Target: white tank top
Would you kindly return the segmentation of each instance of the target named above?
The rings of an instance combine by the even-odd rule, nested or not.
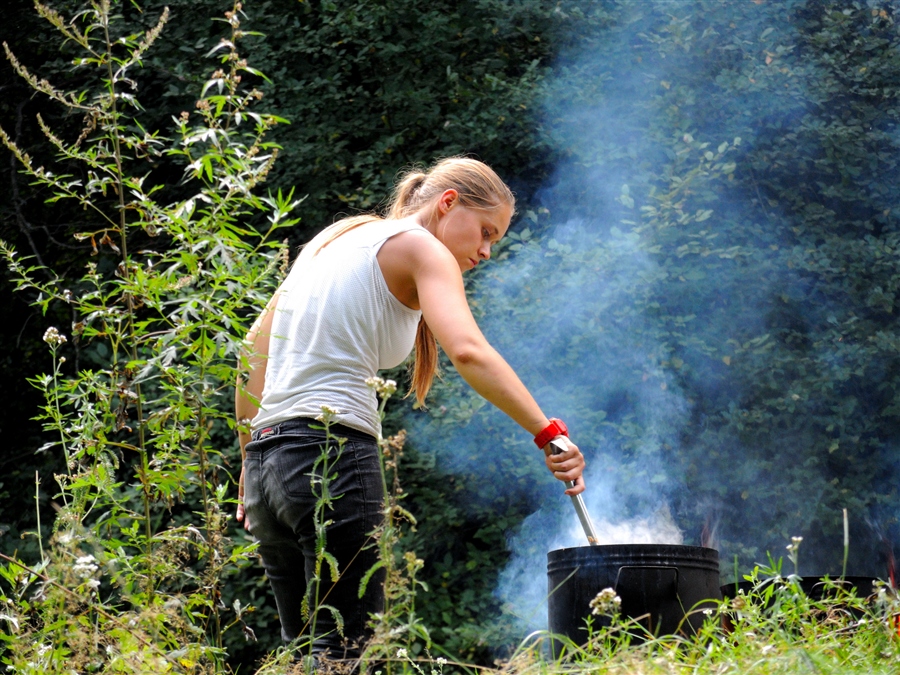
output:
[[[389,290],[376,257],[383,243],[392,236],[407,231],[419,231],[425,236],[432,236],[420,226],[400,221],[373,221],[341,235],[313,257],[302,255],[280,287],[270,338],[264,388],[259,412],[252,421],[252,428],[257,429],[296,417],[316,418],[324,404],[337,411],[335,421],[376,436],[380,435],[381,428],[375,392],[364,383],[379,370],[396,367],[406,359],[412,350],[421,312],[403,305]]]

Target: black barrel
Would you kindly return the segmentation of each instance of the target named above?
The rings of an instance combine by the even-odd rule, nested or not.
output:
[[[584,644],[588,637],[584,622],[591,613],[590,602],[604,588],[613,588],[621,599],[621,614],[639,620],[644,629],[652,635],[676,634],[691,635],[703,624],[702,608],[714,606],[713,600],[721,600],[718,553],[715,549],[691,546],[647,544],[624,544],[620,545],[588,546],[554,550],[548,553],[549,611],[549,628],[552,633],[566,636],[578,644]],[[603,624],[603,617],[594,617],[594,626]]]

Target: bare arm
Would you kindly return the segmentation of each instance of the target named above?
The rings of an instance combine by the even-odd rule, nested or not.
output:
[[[412,270],[418,302],[422,310],[425,321],[431,329],[440,345],[460,374],[478,393],[509,416],[532,435],[536,435],[548,425],[549,421],[520,379],[502,357],[488,342],[478,327],[470,311],[458,265],[443,245],[435,241],[430,252],[422,252]],[[577,484],[566,493],[577,494],[584,490],[584,484],[580,477],[584,467],[583,456],[575,445],[568,442],[569,452],[551,457],[545,448],[546,463],[557,479],[570,480]]]
[[[242,463],[246,456],[245,446],[250,440],[249,424],[258,411],[258,405],[263,392],[271,331],[278,295],[275,294],[252,326],[245,341],[246,348],[240,359],[235,390],[235,414],[237,421]],[[243,480],[244,476],[242,468],[239,486],[239,502],[236,519],[243,522],[245,529],[249,529],[249,524],[245,518],[242,499],[244,490]]]

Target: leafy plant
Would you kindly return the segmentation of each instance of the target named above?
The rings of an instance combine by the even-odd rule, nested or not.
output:
[[[221,603],[224,570],[247,564],[254,547],[226,535],[232,482],[227,452],[234,423],[226,403],[247,321],[263,305],[286,264],[285,249],[273,235],[294,222],[289,215],[298,202],[289,194],[255,195],[276,159],[278,148],[264,137],[282,119],[252,109],[263,93],[241,80],[262,78],[238,53],[237,44],[243,35],[240,3],[224,16],[230,33],[211,51],[222,63],[203,87],[194,113],[182,112],[174,121],[174,141],[144,129],[132,74],[166,26],[167,11],[151,30],[132,33],[115,22],[116,3],[96,0],[69,19],[41,3],[37,11],[84,54],[74,62],[97,84],[78,92],[65,92],[32,74],[7,50],[15,69],[35,89],[84,118],[84,127],[74,140],[63,139],[39,119],[43,131],[71,172],[61,174],[37,164],[1,129],[0,136],[33,180],[53,191],[49,202],[72,199],[90,214],[93,226],[76,237],[91,243],[94,258],[79,279],[65,279],[29,262],[4,243],[3,253],[20,289],[45,313],[54,303],[68,306],[74,318],[70,338],[51,326],[44,335],[54,357],[52,373],[32,380],[47,400],[40,417],[46,431],[56,436],[43,449],[62,453],[66,470],[56,475],[61,505],[45,557],[34,568],[11,557],[4,568],[13,632],[5,636],[7,664],[21,672],[58,672],[70,668],[181,672],[223,667],[225,633],[243,622],[246,607],[237,600],[230,609]],[[179,157],[185,165],[180,199],[167,200],[172,190],[154,177],[154,160],[165,155]],[[80,358],[74,370],[67,365],[63,344],[78,344]],[[245,223],[257,213],[265,214],[267,226],[259,231]]]

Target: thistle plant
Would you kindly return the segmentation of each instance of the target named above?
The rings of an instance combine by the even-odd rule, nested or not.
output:
[[[186,672],[223,667],[223,633],[241,622],[246,606],[225,607],[221,600],[223,574],[246,560],[252,548],[229,539],[226,528],[233,494],[232,464],[223,449],[236,450],[228,401],[243,335],[285,271],[286,251],[276,232],[296,222],[289,215],[299,201],[281,192],[257,195],[277,156],[277,147],[264,139],[279,118],[253,110],[263,93],[241,80],[265,81],[238,52],[242,14],[240,3],[224,15],[228,33],[211,53],[220,64],[201,90],[194,112],[184,112],[174,120],[171,138],[141,125],[137,85],[142,59],[165,30],[167,10],[149,31],[135,32],[116,23],[117,1],[92,0],[70,20],[39,2],[36,10],[82,53],[73,61],[89,83],[83,91],[65,92],[27,70],[7,48],[13,68],[36,90],[85,120],[77,140],[68,143],[39,117],[40,128],[72,174],[40,166],[0,128],[0,139],[19,161],[24,172],[53,193],[48,201],[75,200],[89,215],[90,226],[75,235],[93,258],[75,279],[32,264],[3,241],[0,248],[16,284],[44,313],[63,306],[75,317],[67,338],[54,327],[44,334],[53,359],[52,373],[32,379],[47,400],[39,416],[50,437],[44,451],[59,451],[61,468],[56,476],[60,508],[44,567],[8,557],[3,572],[9,634],[0,636],[6,644],[8,665],[18,672],[69,672],[75,663],[90,671]],[[183,163],[183,182],[177,187],[155,184],[151,161]],[[62,354],[68,342],[77,348],[74,369]]]
[[[385,569],[385,611],[373,618],[374,636],[364,655],[364,662],[379,658],[386,658],[385,668],[388,675],[393,671],[393,660],[398,644],[406,645],[402,648],[407,654],[415,640],[420,639],[430,646],[430,637],[426,628],[417,615],[415,609],[416,588],[427,590],[427,586],[415,577],[425,563],[411,551],[402,551],[400,544],[403,525],[416,526],[416,518],[400,504],[406,495],[399,480],[399,468],[407,433],[402,430],[387,438],[379,437],[382,481],[385,498],[383,509],[384,523],[374,534],[379,550],[379,562],[368,571],[361,584],[360,597],[365,590],[365,586],[377,570]],[[367,382],[379,398],[379,414],[383,419],[386,403],[397,390],[396,382],[373,376]]]
[[[302,600],[302,609],[312,636],[316,636],[317,620],[320,612],[330,612],[338,632],[343,633],[343,620],[337,608],[325,602],[326,592],[329,584],[325,581],[323,571],[327,569],[331,585],[338,581],[340,572],[337,559],[327,549],[327,528],[334,522],[326,516],[336,498],[329,488],[336,477],[333,468],[340,458],[346,438],[333,436],[331,429],[336,412],[327,406],[322,406],[322,412],[317,418],[326,432],[326,440],[310,474],[311,492],[317,498],[313,513],[314,529],[316,537],[314,570],[311,578],[307,580],[307,593]],[[313,653],[314,640],[310,639],[306,645],[300,645],[301,649],[306,648],[305,665],[308,672],[313,672],[315,668]]]

